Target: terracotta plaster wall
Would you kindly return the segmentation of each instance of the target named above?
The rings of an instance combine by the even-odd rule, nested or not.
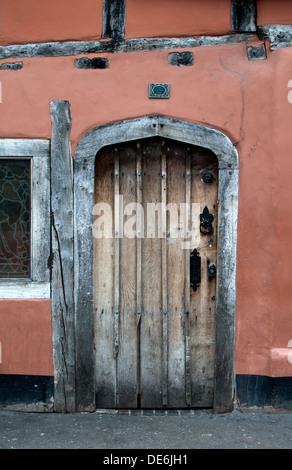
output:
[[[292,328],[291,316],[292,312],[291,275],[288,268],[292,260],[290,232],[292,228],[292,209],[291,186],[292,169],[291,156],[291,139],[292,105],[288,99],[289,88],[288,83],[292,77],[289,65],[292,55],[292,50],[288,47],[269,54],[268,60],[253,63],[249,73],[244,74],[245,126],[242,136],[243,140],[238,149],[241,156],[240,175],[237,288],[236,355],[236,371],[240,374],[258,374],[279,377],[292,376],[291,350]]]
[[[103,0],[85,0],[81,2],[78,0],[1,0],[0,5],[0,45],[56,41],[100,39],[102,31],[102,18]]]
[[[41,58],[23,59],[23,68],[17,71],[5,70],[0,72],[2,87],[2,102],[0,106],[0,137],[16,137],[51,138],[50,101],[69,100],[72,116],[72,155],[80,138],[92,127],[109,122],[153,114],[161,114],[179,119],[203,124],[221,130],[233,141],[239,151],[240,165],[238,251],[236,320],[236,347],[235,366],[237,374],[251,374],[285,376],[292,376],[292,364],[288,361],[289,343],[292,339],[290,269],[292,254],[290,238],[292,219],[292,207],[290,193],[292,171],[291,140],[292,105],[288,100],[292,53],[290,48],[269,52],[267,60],[248,61],[245,43],[232,46],[195,48],[194,53],[194,65],[190,67],[175,67],[168,64],[168,51],[144,52],[105,55],[109,60],[109,68],[101,70],[85,70],[73,68],[75,57]],[[166,82],[170,84],[170,100],[152,100],[148,99],[148,86],[149,82]],[[10,306],[16,317],[21,308],[21,302]],[[48,303],[37,303],[40,316]],[[32,328],[35,315],[35,311],[30,319]]]
[[[0,5],[0,45],[74,40],[97,40],[101,38],[102,32],[103,0],[51,0],[47,2],[36,0],[1,0]],[[173,36],[214,35],[226,34],[231,31],[231,0],[207,0],[203,2],[199,0],[185,0],[181,1],[171,0],[146,0],[126,0],[125,38]]]
[[[0,300],[0,333],[1,351],[0,374],[40,375],[43,376],[53,376],[52,345],[51,312],[51,300]]]
[[[126,0],[126,12],[125,37],[129,38],[142,37],[184,36],[201,35],[216,35],[225,34],[231,31],[231,4],[230,0],[206,0],[203,2],[199,0],[184,0],[184,2],[173,0],[161,0],[158,2],[155,0]]]
[[[5,70],[0,71],[0,79],[2,83],[2,98],[0,122],[0,132],[2,137],[32,137],[51,138],[51,129],[50,102],[54,100],[69,100],[72,114],[72,129],[71,134],[73,155],[79,139],[92,127],[109,122],[158,113],[225,129],[232,139],[238,140],[242,121],[242,97],[240,77],[237,67],[248,67],[245,45],[201,48],[194,49],[194,67],[175,67],[168,64],[169,51],[141,52],[122,54],[100,55],[109,59],[109,68],[101,70],[87,70],[74,68],[75,57],[39,58],[23,59],[23,68],[17,71]],[[168,82],[170,86],[170,99],[154,100],[148,99],[148,85],[152,83]]]
[[[292,4],[290,0],[282,0],[278,1],[272,0],[257,0],[257,25],[270,24],[292,24]]]

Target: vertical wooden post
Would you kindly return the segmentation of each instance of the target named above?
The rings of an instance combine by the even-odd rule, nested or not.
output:
[[[103,29],[102,38],[110,38],[114,40],[120,40],[124,37],[125,29],[125,15],[126,13],[125,0],[104,0],[103,9]]]
[[[51,284],[52,314],[53,344],[54,374],[54,412],[75,412],[75,355],[74,332],[74,288],[73,269],[74,265],[73,226],[73,179],[71,149],[70,141],[71,117],[68,101],[52,101],[50,110],[52,119],[51,164],[51,213],[52,259]]]
[[[231,17],[232,29],[237,32],[256,32],[257,28],[257,11],[256,0],[232,0],[231,5]]]

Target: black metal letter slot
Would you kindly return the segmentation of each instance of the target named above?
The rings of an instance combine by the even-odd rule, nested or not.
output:
[[[190,284],[194,291],[196,291],[201,281],[201,258],[197,249],[195,249],[191,252],[190,259]]]

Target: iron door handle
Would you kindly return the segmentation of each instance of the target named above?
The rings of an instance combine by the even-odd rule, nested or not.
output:
[[[190,285],[193,289],[195,292],[199,286],[201,282],[201,258],[199,253],[196,248],[191,252],[190,257]],[[207,271],[208,279],[210,280],[216,277],[216,266],[214,263],[210,263],[210,261],[208,258],[207,263]]]
[[[190,259],[190,286],[194,289],[192,290],[196,291],[200,284],[201,280],[201,258],[199,253],[196,248],[191,252]]]

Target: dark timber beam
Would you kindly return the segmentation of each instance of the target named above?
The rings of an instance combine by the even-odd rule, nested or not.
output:
[[[257,17],[256,0],[232,0],[231,18],[232,22],[232,29],[237,32],[256,32],[257,24]]]
[[[216,46],[234,45],[240,43],[246,43],[255,38],[253,34],[249,34],[244,33],[240,34],[235,34],[220,36],[204,36],[196,38],[191,37],[177,38],[149,38],[125,39],[118,41],[113,40],[105,41],[79,41],[57,42],[18,45],[0,46],[0,59],[17,58],[47,57],[70,56],[85,54],[114,53],[140,52],[145,51],[167,50],[179,48],[188,48]]]
[[[103,11],[103,29],[102,38],[109,38],[115,40],[119,40],[124,37],[125,29],[125,11],[126,13],[125,4],[125,0],[104,0]]]
[[[75,355],[74,332],[74,270],[73,217],[73,181],[72,162],[70,141],[71,117],[68,101],[52,101],[50,110],[52,119],[51,162],[51,234],[52,238],[51,271],[52,326],[53,332],[54,385],[54,412],[75,412]]]

